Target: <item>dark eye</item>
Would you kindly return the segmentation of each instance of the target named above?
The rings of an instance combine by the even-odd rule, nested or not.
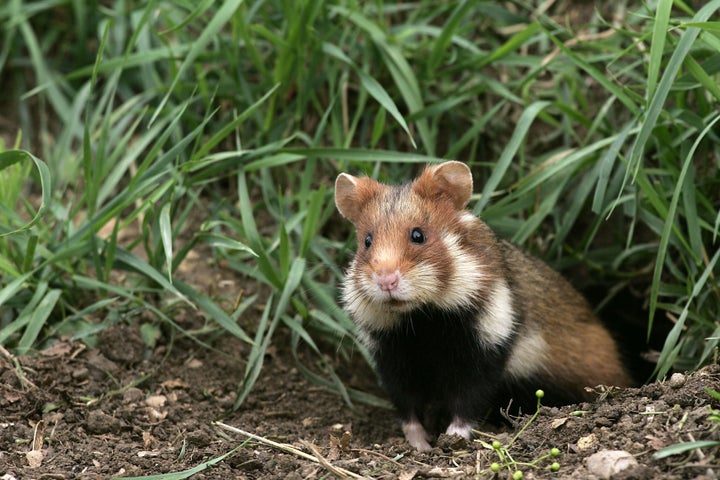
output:
[[[372,236],[373,235],[369,234],[365,237],[364,244],[366,249],[369,249],[372,244]]]
[[[412,242],[416,244],[421,244],[425,242],[426,238],[423,232],[419,228],[415,228],[411,231],[411,235],[410,237]]]

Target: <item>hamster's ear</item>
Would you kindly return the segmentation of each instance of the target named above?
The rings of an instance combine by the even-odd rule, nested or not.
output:
[[[423,196],[432,197],[443,196],[450,199],[456,209],[461,210],[466,206],[470,199],[473,189],[473,184],[472,173],[467,165],[458,161],[450,161],[440,164],[427,167],[416,181],[413,187],[417,193]]]
[[[335,204],[340,214],[354,224],[361,218],[361,213],[362,209],[375,194],[379,184],[373,180],[367,177],[359,178],[342,172],[337,178],[335,184]]]

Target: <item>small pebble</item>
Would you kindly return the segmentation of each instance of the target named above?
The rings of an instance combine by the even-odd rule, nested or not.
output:
[[[578,439],[576,443],[577,447],[581,450],[587,450],[594,447],[598,442],[597,436],[593,433],[582,437]]]
[[[92,434],[117,434],[124,428],[125,424],[119,419],[98,410],[89,411],[85,425],[86,431]]]
[[[89,372],[88,368],[84,367],[80,367],[72,372],[72,376],[74,380],[79,381],[81,381],[87,379]]]
[[[590,473],[600,478],[607,480],[611,479],[619,473],[629,468],[638,466],[638,462],[631,453],[621,450],[602,450],[585,458],[585,464]]]
[[[684,374],[680,373],[673,373],[668,381],[668,385],[672,388],[676,389],[682,387],[686,382],[687,378]]]
[[[123,394],[123,403],[126,404],[136,403],[142,401],[145,395],[141,389],[134,387],[129,387]]]

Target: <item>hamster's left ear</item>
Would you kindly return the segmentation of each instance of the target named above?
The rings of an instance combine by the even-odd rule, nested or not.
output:
[[[337,176],[334,193],[336,207],[342,216],[348,219],[352,222],[354,217],[358,214],[356,206],[355,197],[356,188],[358,179],[350,174],[342,173]]]
[[[356,177],[342,172],[336,179],[334,193],[336,206],[341,215],[354,224],[361,218],[362,213],[362,209],[377,193],[379,185],[376,181],[366,177]]]
[[[427,197],[444,196],[450,199],[456,209],[460,210],[464,208],[468,203],[472,194],[473,186],[472,173],[467,165],[458,161],[449,161],[438,165],[434,165],[427,167],[413,185],[414,190],[419,194]]]

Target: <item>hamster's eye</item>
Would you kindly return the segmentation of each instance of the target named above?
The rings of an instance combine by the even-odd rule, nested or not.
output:
[[[372,236],[373,235],[369,234],[365,237],[364,244],[366,249],[369,249],[372,244]]]
[[[417,228],[414,228],[411,232],[411,233],[410,237],[412,242],[416,244],[421,244],[425,242],[426,238],[424,234],[421,229]]]

